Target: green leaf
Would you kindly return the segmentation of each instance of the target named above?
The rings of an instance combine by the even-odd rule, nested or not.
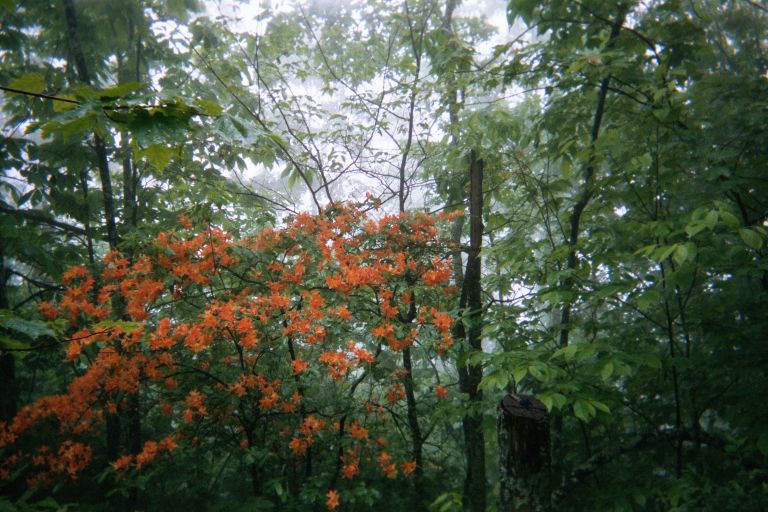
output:
[[[613,373],[614,367],[612,361],[608,360],[602,367],[600,371],[601,378],[605,381],[606,381],[610,378]]]
[[[159,143],[161,144],[153,144],[146,148],[138,151],[138,156],[146,158],[149,163],[155,168],[162,171],[169,163],[172,157],[178,154],[178,149],[174,147],[171,147],[165,144]]]
[[[518,367],[513,370],[513,376],[515,383],[519,383],[524,379],[528,372],[528,368],[526,367]]]
[[[713,210],[708,212],[704,219],[704,225],[710,229],[714,229],[718,223],[719,215],[717,211]]]
[[[687,235],[691,238],[700,232],[707,228],[706,224],[696,221],[697,222],[692,222],[687,225],[685,229]]]
[[[585,422],[589,421],[596,413],[595,407],[591,404],[583,399],[577,399],[573,405],[574,413],[576,417]]]
[[[509,382],[509,377],[508,373],[501,371],[494,371],[485,376],[481,381],[479,385],[481,389],[489,391],[493,391],[497,389],[504,389]]]
[[[75,103],[64,101],[52,101],[52,104],[54,112],[58,113],[67,111],[77,107],[78,105]],[[71,95],[66,95],[60,94],[56,96],[59,98],[77,101],[75,97]]]
[[[15,350],[25,350],[30,348],[30,344],[4,335],[0,335],[0,346],[6,349]]]
[[[16,315],[12,312],[8,310],[0,310],[0,325],[4,328],[24,335],[33,340],[43,336],[56,337],[55,333],[49,328],[47,324],[41,321],[29,320],[24,319]]]
[[[689,258],[689,249],[687,244],[678,244],[672,256],[674,261],[677,265],[681,265],[685,263]]]
[[[727,225],[731,228],[735,228],[740,225],[740,221],[736,216],[731,213],[727,211],[722,210],[718,213],[720,214],[720,219]]]
[[[610,414],[610,410],[608,406],[605,404],[601,402],[594,400],[590,400],[589,402],[594,408],[607,414]]]
[[[542,363],[534,363],[528,366],[528,370],[531,375],[538,381],[543,382],[547,380],[548,374],[547,367]]]
[[[640,309],[646,310],[653,306],[658,304],[661,298],[660,294],[654,289],[647,289],[641,293],[637,299],[637,304]]]
[[[763,241],[761,237],[758,233],[751,229],[745,228],[739,228],[739,234],[742,239],[746,245],[753,249],[757,250],[761,248]]]
[[[199,98],[195,99],[195,103],[202,109],[203,113],[214,116],[219,115],[223,110],[222,106],[216,103]]]
[[[552,391],[548,391],[543,393],[536,395],[536,398],[540,400],[546,406],[548,410],[552,410],[554,408],[559,409],[563,407],[567,402],[567,398],[563,394],[556,392]]]
[[[658,262],[662,262],[668,258],[677,248],[679,244],[674,244],[667,246],[659,246],[652,254],[650,258]]]
[[[37,94],[43,92],[46,86],[45,77],[39,73],[28,73],[17,78],[11,81],[8,85],[9,88],[17,89],[19,90]]]
[[[113,321],[104,321],[97,323],[93,325],[93,330],[103,330],[115,328],[118,328],[127,333],[135,330],[140,328],[142,324],[138,322],[128,321]]]
[[[757,447],[760,452],[764,455],[768,455],[768,433],[762,433],[757,441]]]
[[[661,369],[662,364],[660,359],[654,355],[650,354],[641,354],[635,357],[640,363],[651,368],[656,369]]]

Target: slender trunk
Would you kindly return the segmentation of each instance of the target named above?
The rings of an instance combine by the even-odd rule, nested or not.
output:
[[[15,360],[13,354],[9,352],[2,352],[0,355],[0,387],[3,391],[0,394],[0,422],[8,421],[16,415],[17,409],[17,386],[15,370]],[[2,240],[0,240],[0,309],[9,309],[9,304],[7,293],[7,282],[10,275],[9,269],[6,267],[4,253],[4,245]]]
[[[590,135],[590,154],[585,167],[582,187],[579,199],[572,209],[568,242],[568,253],[566,267],[569,273],[563,284],[566,290],[570,290],[574,284],[573,273],[578,267],[577,248],[579,242],[581,217],[586,207],[594,194],[593,184],[596,161],[595,152],[595,145],[600,133],[610,81],[610,76],[606,76],[601,82]],[[563,308],[560,321],[560,345],[565,346],[569,343],[571,309],[572,305],[569,301]],[[613,24],[607,46],[609,50],[613,47],[622,27],[625,15],[623,12]]]
[[[423,437],[418,420],[414,388],[412,364],[410,347],[405,347],[403,351],[403,364],[406,374],[404,383],[407,405],[407,416],[411,437],[412,455],[417,464],[416,469],[416,476],[420,478],[423,473],[422,447],[423,443]]]
[[[413,377],[412,355],[410,347],[404,347],[402,351],[403,368],[405,372],[404,381],[404,389],[406,397],[407,417],[411,440],[411,448],[412,456],[416,463],[416,478],[414,482],[416,491],[421,487],[421,478],[423,474],[423,452],[422,447],[424,441],[418,418]],[[406,169],[413,141],[415,118],[415,106],[417,98],[417,89],[421,67],[422,36],[415,38],[411,28],[411,44],[416,64],[414,72],[414,79],[410,90],[407,136],[399,167],[398,200],[399,211],[402,215],[406,211],[407,189],[407,182]],[[415,299],[412,299],[409,314],[404,323],[411,323],[415,317]],[[406,15],[408,15],[408,7],[406,3]]]
[[[464,320],[453,323],[452,336],[465,347],[465,340],[470,350],[481,350],[482,313],[481,290],[481,263],[480,254],[483,232],[482,216],[483,198],[482,186],[483,163],[472,150],[468,176],[470,187],[469,207],[470,213],[470,248],[465,271],[463,266],[461,244],[462,234],[465,222],[463,217],[457,217],[452,223],[451,236],[454,247],[452,254],[452,267],[455,284],[462,289],[458,309],[469,322],[469,329],[465,331]],[[470,402],[468,410],[463,419],[464,443],[466,469],[463,501],[465,509],[474,512],[484,512],[486,507],[485,441],[482,426],[482,416],[477,412],[482,401],[482,393],[478,388],[483,373],[479,365],[466,365],[458,367],[460,391],[468,395]],[[446,103],[448,108],[450,144],[455,147],[459,139],[459,91],[455,75],[445,76],[447,83]],[[456,0],[446,0],[442,29],[453,35],[452,16],[457,4]],[[463,202],[464,198],[458,193],[449,200],[453,203]],[[461,191],[466,181],[462,178],[462,183],[453,190]]]
[[[581,228],[581,217],[594,193],[594,177],[596,161],[595,146],[600,134],[610,82],[610,76],[606,76],[601,81],[598,93],[598,99],[593,118],[589,145],[590,153],[583,172],[583,181],[579,198],[572,210],[567,243],[568,247],[568,252],[566,264],[567,275],[562,284],[562,288],[567,291],[572,290],[574,285],[574,275],[578,267],[578,261],[577,252]],[[561,347],[568,346],[571,329],[572,303],[570,299],[563,307],[560,317],[559,327],[560,331],[559,342]],[[554,458],[554,466],[559,467],[559,462],[562,458],[562,415],[554,414],[553,420],[552,451]],[[620,33],[626,13],[622,10],[611,27],[611,31],[607,45],[609,50],[613,47]]]
[[[482,317],[481,276],[481,252],[483,231],[482,215],[483,199],[483,163],[473,149],[470,156],[470,195],[469,199],[470,221],[470,246],[460,301],[464,319],[468,326],[465,333],[463,321],[456,322],[456,330],[459,335],[463,334],[468,346],[464,350],[481,351]],[[459,367],[459,382],[461,391],[469,396],[468,413],[463,417],[463,422],[467,468],[464,492],[465,507],[472,512],[484,512],[486,507],[486,490],[484,434],[482,428],[482,416],[479,411],[482,400],[482,393],[479,387],[482,376],[482,368],[475,364],[466,364]]]
[[[86,243],[88,255],[88,260],[91,266],[93,266],[95,262],[95,257],[93,245],[93,238],[90,225],[90,208],[88,198],[88,173],[86,169],[82,169],[79,174],[80,185],[83,197],[84,213],[83,223],[85,232]]]
[[[119,239],[115,218],[115,207],[106,145],[98,134],[93,135],[93,146],[96,154],[97,164],[103,197],[103,205],[107,231],[107,240],[111,250],[117,250]],[[91,85],[91,79],[80,40],[76,12],[73,0],[63,0],[70,51],[77,73],[78,79],[85,84]],[[106,423],[106,455],[108,460],[115,460],[120,454],[121,417],[117,414],[107,414]],[[125,504],[126,508],[130,510],[135,508],[136,494],[133,490]],[[140,450],[140,437],[133,435],[130,449],[136,453]],[[116,298],[113,307],[121,318],[123,309],[120,301]],[[138,430],[136,422],[129,422],[129,431],[134,434]],[[129,408],[138,410],[138,404],[130,400]]]
[[[675,471],[677,479],[682,476],[683,464],[683,447],[684,435],[682,427],[682,412],[679,379],[675,360],[677,356],[676,345],[674,330],[674,321],[667,297],[667,279],[664,264],[660,262],[660,270],[662,278],[662,286],[664,294],[664,308],[668,341],[671,361],[671,368],[675,409],[675,427],[677,434],[676,444]]]

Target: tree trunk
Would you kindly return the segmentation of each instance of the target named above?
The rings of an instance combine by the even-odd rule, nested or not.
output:
[[[469,203],[470,217],[470,244],[468,258],[460,300],[460,309],[463,313],[463,321],[456,322],[455,333],[464,338],[466,343],[462,351],[462,356],[474,351],[481,351],[482,317],[481,274],[481,252],[483,231],[482,215],[483,201],[483,161],[478,158],[476,152],[472,149],[470,157],[469,179],[470,183]],[[464,493],[465,507],[472,512],[484,512],[486,507],[485,449],[481,410],[482,394],[479,385],[482,378],[482,368],[475,364],[459,365],[459,382],[461,391],[469,396],[469,409],[463,419],[465,450],[467,468]],[[464,330],[464,322],[468,323],[468,329]]]
[[[96,161],[103,197],[103,205],[107,231],[107,241],[111,250],[117,250],[119,242],[119,236],[117,231],[115,206],[106,145],[100,136],[95,133],[93,137],[93,145],[96,156]],[[92,83],[80,40],[76,11],[72,0],[63,0],[70,51],[77,73],[78,79],[88,85]],[[106,418],[106,456],[109,461],[117,459],[120,454],[121,420],[119,414],[108,414]],[[138,395],[129,399],[129,409],[134,412],[135,421],[129,420],[129,447],[134,455],[140,451],[140,425],[138,418]],[[137,491],[132,489],[124,505],[127,510],[134,510],[137,500]],[[123,306],[118,296],[113,301],[113,309],[118,318],[123,317]]]
[[[3,392],[0,392],[0,422],[8,421],[16,415],[17,409],[17,387],[15,369],[15,360],[13,354],[9,352],[0,352],[0,388]],[[7,294],[7,281],[10,275],[5,263],[3,240],[0,240],[0,309],[8,309],[9,305]]]

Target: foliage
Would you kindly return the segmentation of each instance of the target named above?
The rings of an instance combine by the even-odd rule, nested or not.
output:
[[[0,3],[0,83],[3,87],[3,143],[0,152],[0,407],[3,508],[27,510],[82,508],[345,510],[469,509],[465,477],[471,465],[470,422],[486,435],[487,503],[502,509],[494,416],[503,393],[534,394],[550,409],[553,510],[761,510],[768,499],[765,392],[768,217],[766,110],[768,106],[768,13],[759,1],[500,1],[513,35],[498,37],[473,3],[448,0],[289,2],[282,6],[225,3],[61,0]],[[473,164],[482,167],[482,308],[467,308],[470,241],[467,220]],[[477,330],[482,318],[482,347],[461,333]],[[443,224],[423,212],[452,212]],[[477,388],[461,378],[470,369],[480,382]]]

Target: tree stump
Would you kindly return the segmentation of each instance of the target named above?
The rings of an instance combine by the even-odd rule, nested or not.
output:
[[[550,478],[549,423],[546,405],[529,395],[506,395],[498,406],[497,425],[500,464],[500,487],[499,510],[503,512],[534,512],[550,510],[550,497],[551,489]]]

